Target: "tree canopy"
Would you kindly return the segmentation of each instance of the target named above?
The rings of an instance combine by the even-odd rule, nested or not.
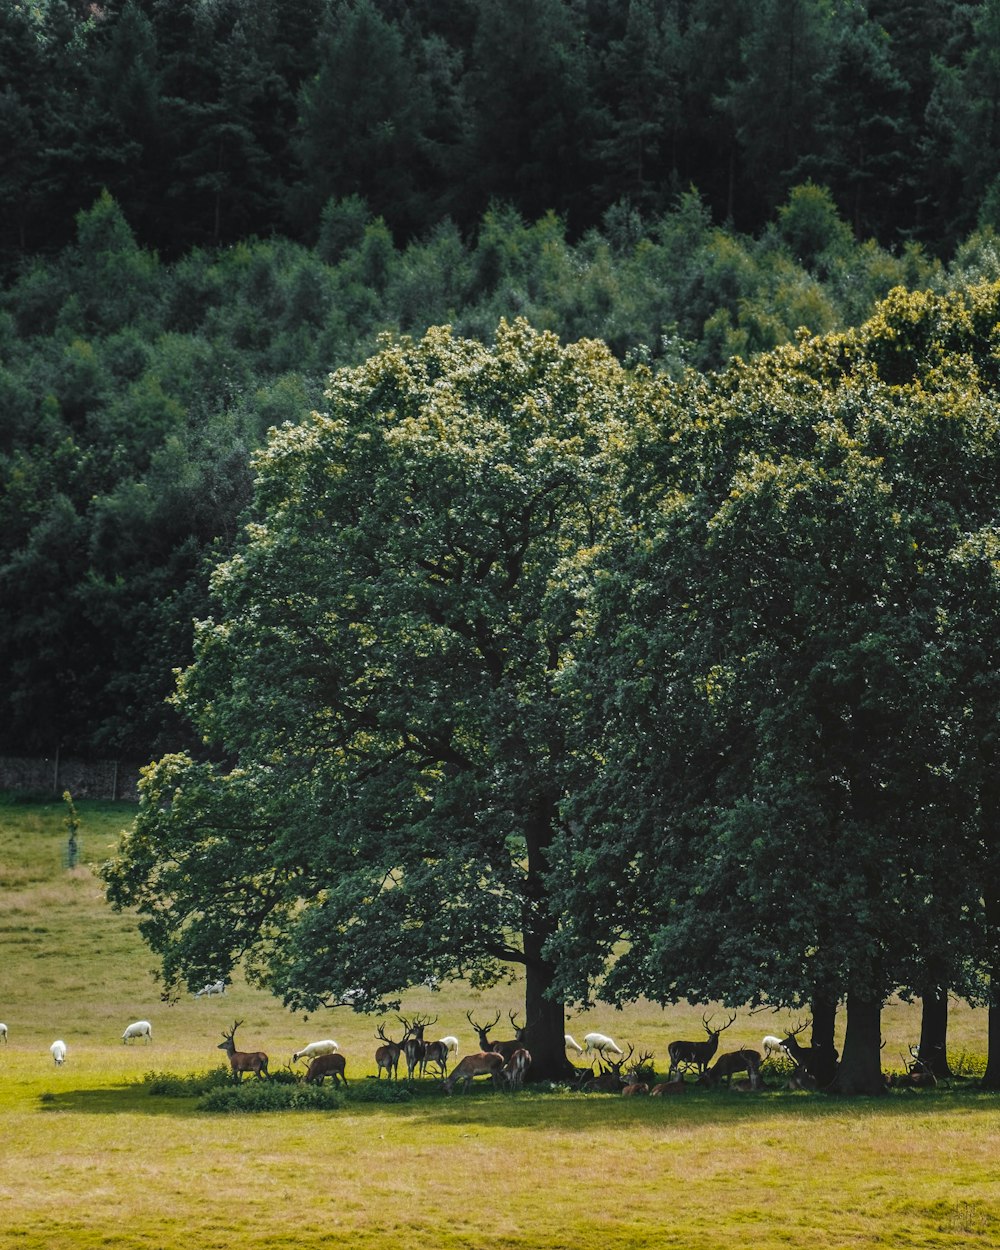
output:
[[[525,967],[527,1025],[537,1072],[563,1068],[563,1009],[549,994],[554,974],[545,947],[561,921],[545,886],[564,782],[568,728],[576,706],[561,699],[556,680],[576,634],[581,590],[618,517],[623,452],[643,426],[623,369],[594,341],[566,347],[520,323],[500,325],[492,350],[436,329],[420,341],[387,345],[362,367],[332,375],[325,412],[275,431],[257,461],[254,516],[236,553],[213,576],[216,615],[198,625],[195,664],[182,676],[177,700],[221,762],[170,754],[146,771],[137,822],[107,874],[113,901],[139,908],[141,930],[161,956],[167,984],[226,973],[238,956],[291,1005],[310,1007],[361,986],[371,1005],[430,974],[492,982],[512,963]]]
[[[648,485],[638,523],[647,541],[627,543],[593,596],[588,644],[565,679],[586,695],[580,757],[592,782],[576,787],[566,805],[573,835],[562,848],[564,926],[555,940],[566,993],[589,994],[595,977],[604,996],[797,1005],[832,987],[848,1001],[848,1044],[839,1079],[844,1090],[880,1091],[878,1009],[889,993],[939,983],[976,993],[974,969],[994,959],[982,898],[991,891],[990,772],[982,767],[982,735],[995,739],[996,706],[980,703],[985,616],[960,609],[966,558],[995,549],[999,440],[993,355],[1000,289],[993,285],[941,300],[896,292],[860,331],[783,350],[665,395],[644,471]],[[607,970],[608,953],[623,939],[628,945]],[[996,590],[997,565],[978,571]]]

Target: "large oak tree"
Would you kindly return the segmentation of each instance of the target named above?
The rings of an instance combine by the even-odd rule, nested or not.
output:
[[[537,1075],[564,1070],[563,1004],[551,994],[554,972],[546,947],[561,922],[546,886],[565,782],[568,727],[578,705],[558,691],[558,677],[579,626],[579,603],[602,544],[617,523],[623,448],[639,425],[626,375],[597,342],[566,346],[519,323],[499,326],[494,349],[433,329],[422,341],[388,344],[365,365],[332,375],[327,411],[275,431],[258,459],[255,514],[240,550],[214,573],[217,614],[198,628],[195,663],[180,678],[177,702],[205,737],[207,758],[169,755],[145,771],[137,821],[106,873],[112,901],[139,909],[142,934],[160,956],[167,985],[224,974],[243,956],[250,974],[295,1007],[310,1008],[363,986],[370,1006],[431,974],[491,984],[513,963],[525,969],[527,1037]]]

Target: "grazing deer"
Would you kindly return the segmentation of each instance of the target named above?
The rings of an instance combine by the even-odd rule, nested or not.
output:
[[[611,1037],[597,1032],[585,1034],[583,1054],[596,1052],[603,1058],[610,1054],[621,1056],[624,1052]]]
[[[714,1065],[699,1076],[698,1083],[713,1088],[717,1086],[721,1080],[725,1079],[727,1086],[731,1086],[731,1079],[734,1073],[745,1072],[749,1075],[749,1088],[757,1089],[759,1085],[759,1073],[761,1058],[759,1052],[749,1049],[741,1049],[721,1056]]]
[[[718,1049],[720,1035],[735,1022],[736,1012],[731,1016],[728,1022],[717,1029],[711,1028],[711,1018],[703,1014],[702,1023],[707,1035],[707,1041],[693,1041],[677,1040],[670,1043],[668,1049],[670,1064],[668,1079],[673,1078],[675,1073],[692,1065],[696,1068],[700,1077],[705,1071]]]
[[[226,1051],[228,1055],[232,1073],[236,1082],[241,1082],[245,1072],[253,1072],[259,1080],[268,1077],[268,1056],[263,1052],[243,1052],[236,1049],[234,1038],[236,1030],[244,1021],[237,1020],[230,1031],[223,1031],[224,1041],[217,1047]]]
[[[378,1025],[376,1036],[385,1043],[377,1048],[375,1056],[377,1067],[377,1079],[380,1079],[382,1070],[386,1070],[388,1079],[398,1079],[397,1067],[403,1048],[403,1043],[394,1041],[385,1034],[383,1025]]]
[[[346,1061],[342,1054],[334,1052],[318,1055],[310,1062],[305,1078],[305,1083],[316,1083],[322,1085],[326,1076],[330,1074],[334,1087],[340,1082],[347,1086],[345,1071]]]
[[[497,1011],[494,1021],[484,1026],[478,1024],[472,1019],[470,1011],[466,1013],[468,1021],[477,1034],[482,1051],[498,1053],[507,1061],[523,1043],[526,1031],[525,1027],[517,1025],[515,1016],[513,1012],[508,1012],[509,1019],[515,1032],[515,1039],[497,1042],[489,1040],[488,1033],[497,1023],[501,1013]]]
[[[782,1042],[783,1048],[796,1065],[797,1069],[812,1078],[818,1087],[828,1086],[835,1076],[835,1068],[839,1055],[837,1049],[826,1046],[802,1047],[796,1040],[808,1025],[808,1021],[787,1033]]]
[[[525,1076],[531,1064],[531,1054],[526,1048],[518,1047],[504,1065],[503,1070],[511,1090],[516,1091],[522,1088]]]
[[[628,1053],[617,1060],[607,1060],[609,1067],[602,1067],[602,1071],[597,1075],[582,1079],[581,1088],[584,1092],[595,1092],[618,1093],[629,1083],[621,1074],[621,1067],[631,1059],[634,1048],[630,1045]]]
[[[467,1056],[460,1061],[450,1076],[442,1081],[442,1089],[449,1095],[458,1081],[463,1083],[463,1092],[467,1092],[474,1077],[482,1075],[489,1075],[495,1086],[499,1086],[503,1079],[504,1058],[496,1052],[485,1052]]]

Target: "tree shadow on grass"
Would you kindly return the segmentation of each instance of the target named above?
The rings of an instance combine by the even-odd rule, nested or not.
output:
[[[999,1096],[971,1085],[930,1091],[894,1091],[880,1098],[855,1098],[769,1090],[754,1093],[690,1090],[680,1097],[623,1099],[619,1096],[561,1091],[525,1091],[515,1094],[474,1087],[469,1094],[444,1094],[436,1083],[413,1087],[406,1102],[364,1095],[352,1099],[350,1087],[340,1108],[310,1109],[315,1114],[387,1115],[460,1128],[509,1129],[521,1133],[534,1130],[588,1133],[640,1123],[653,1128],[658,1124],[750,1124],[764,1117],[785,1121],[820,1120],[860,1114],[883,1116],[904,1121],[939,1111],[943,1114],[996,1112]],[[167,1096],[151,1093],[148,1084],[136,1082],[112,1086],[40,1094],[37,1109],[93,1115],[129,1113],[163,1117],[214,1116],[227,1113],[199,1110],[199,1095]],[[296,1109],[259,1111],[260,1115],[296,1115]]]

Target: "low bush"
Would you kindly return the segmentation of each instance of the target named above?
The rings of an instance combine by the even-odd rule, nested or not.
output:
[[[189,1073],[181,1075],[167,1072],[149,1072],[144,1075],[141,1082],[146,1088],[149,1095],[178,1098],[202,1096],[212,1090],[231,1084],[232,1079],[228,1068],[220,1067],[198,1073]]]
[[[293,1084],[254,1080],[210,1090],[196,1103],[199,1111],[234,1113],[249,1113],[291,1110],[336,1110],[344,1106],[344,1093],[335,1087],[312,1084]]]

